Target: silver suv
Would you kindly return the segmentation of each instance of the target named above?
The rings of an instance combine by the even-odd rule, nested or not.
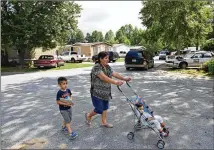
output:
[[[179,58],[174,59],[174,61],[169,63],[166,63],[168,67],[169,66],[175,68],[180,68],[184,69],[188,67],[200,67],[200,65],[207,61],[212,60],[210,59],[214,59],[214,54],[211,52],[203,51],[199,51],[197,52],[188,54],[183,58],[177,57]]]

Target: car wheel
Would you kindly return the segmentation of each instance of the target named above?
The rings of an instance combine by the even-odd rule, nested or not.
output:
[[[84,61],[80,60],[79,63],[82,63]]]
[[[75,63],[76,62],[74,58],[71,58],[71,63]]]
[[[187,67],[187,63],[183,62],[181,63],[180,63],[179,67],[182,69],[186,69]]]
[[[36,67],[39,69],[40,69],[40,66]]]
[[[114,63],[117,61],[115,60],[111,61]]]
[[[130,70],[130,68],[128,67],[126,67],[126,70]]]

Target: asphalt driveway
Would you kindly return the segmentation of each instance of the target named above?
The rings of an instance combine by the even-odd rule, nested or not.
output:
[[[2,148],[10,148],[15,145],[16,147],[25,141],[35,139],[44,139],[37,148],[61,148],[84,149],[88,148],[111,149],[156,149],[156,144],[158,140],[157,136],[150,130],[146,129],[136,133],[134,141],[130,141],[125,137],[129,131],[132,131],[135,119],[131,109],[124,98],[119,92],[115,86],[112,87],[112,91],[113,99],[110,103],[111,107],[108,114],[109,122],[114,124],[114,129],[108,129],[100,127],[100,117],[98,116],[94,119],[92,128],[88,128],[84,122],[84,113],[89,111],[93,108],[91,102],[89,90],[90,84],[90,68],[84,69],[77,69],[61,71],[52,71],[44,73],[34,73],[19,75],[7,76],[1,77],[2,81],[1,90],[2,88],[1,113],[1,142]],[[214,131],[214,109],[213,104],[214,100],[213,85],[213,80],[184,78],[183,76],[174,76],[155,70],[147,71],[126,71],[122,65],[114,65],[114,70],[133,78],[132,85],[135,90],[142,96],[152,108],[156,114],[161,115],[170,129],[170,136],[164,141],[166,142],[165,149],[213,149]],[[61,132],[61,117],[55,101],[56,93],[58,89],[56,80],[58,76],[66,76],[69,80],[69,85],[73,93],[73,97],[75,104],[73,111],[73,119],[72,126],[75,131],[79,133],[79,137],[74,141],[68,140],[68,137]],[[122,86],[128,95],[132,95],[126,86]]]

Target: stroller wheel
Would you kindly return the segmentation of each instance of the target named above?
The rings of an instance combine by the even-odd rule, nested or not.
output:
[[[162,140],[160,140],[157,142],[157,146],[159,149],[163,149],[165,145],[165,142]]]
[[[129,132],[127,135],[127,137],[129,140],[133,140],[134,136],[134,133],[133,132]]]

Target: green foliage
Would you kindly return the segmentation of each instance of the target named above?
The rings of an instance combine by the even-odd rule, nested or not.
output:
[[[104,40],[102,32],[100,32],[96,30],[92,32],[91,39],[92,42],[103,42]]]
[[[76,30],[77,24],[77,19],[79,16],[81,10],[80,6],[73,2],[53,1],[38,1],[35,0],[31,1],[5,1],[1,2],[1,13],[3,14],[1,22],[2,36],[2,43],[5,47],[9,45],[13,45],[19,51],[20,62],[23,66],[24,62],[24,56],[26,51],[31,51],[33,48],[38,47],[52,48],[59,44],[61,45],[66,43],[69,35],[72,30]]]
[[[92,38],[90,34],[91,33],[87,33],[85,39],[87,42],[91,43],[92,42]]]
[[[203,44],[201,48],[206,51],[214,51],[214,40],[209,40],[207,41]]]
[[[206,72],[210,72],[208,73],[214,74],[214,59],[212,59],[206,62],[202,65],[202,70],[204,70]]]
[[[77,42],[84,42],[85,39],[84,36],[83,32],[79,29],[71,31],[70,36],[70,37],[67,44],[70,44],[68,45],[73,44]]]
[[[111,30],[109,30],[105,35],[105,42],[112,44],[116,43],[115,42],[114,37],[114,32]]]
[[[164,1],[150,0],[142,1],[143,7],[140,12],[141,16],[142,24],[147,27],[147,37],[146,41],[152,41],[156,42],[160,39],[163,41],[164,45],[171,45],[171,47],[174,47],[179,50],[180,49],[187,46],[194,46],[193,45],[198,46],[202,44],[207,36],[208,33],[212,31],[211,24],[209,20],[213,18],[212,13],[212,9],[208,5],[207,1],[193,1],[189,0],[183,1],[169,1],[171,0]]]

